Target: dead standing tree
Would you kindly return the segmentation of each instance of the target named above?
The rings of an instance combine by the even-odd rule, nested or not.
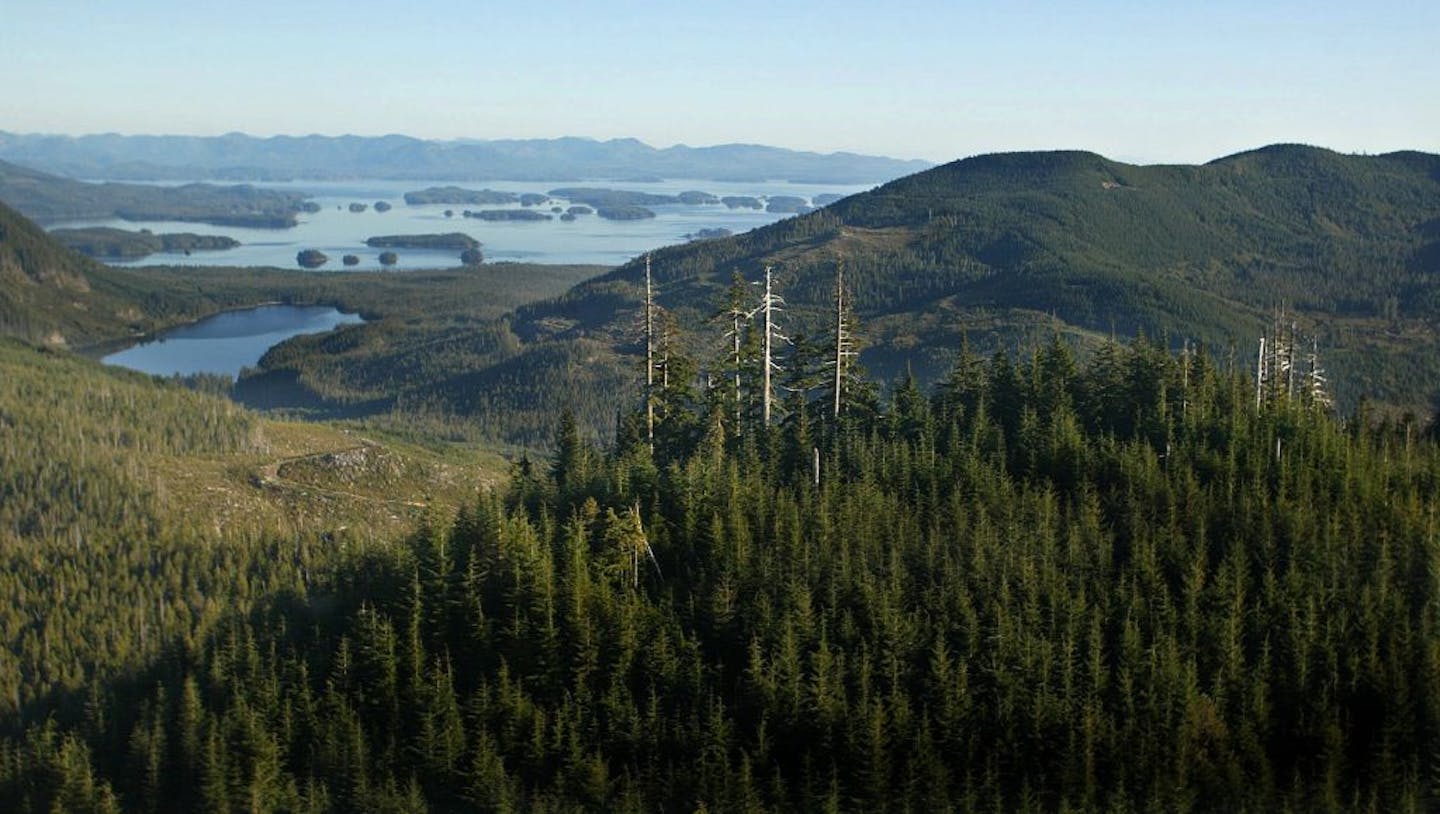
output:
[[[770,423],[774,398],[772,379],[772,372],[778,372],[783,369],[773,359],[773,345],[775,338],[789,343],[788,338],[781,334],[775,322],[775,313],[783,311],[784,299],[773,293],[773,267],[768,265],[765,268],[764,291],[758,310],[763,316],[762,403],[762,426],[768,427]]]
[[[731,327],[724,335],[732,339],[731,366],[732,376],[734,419],[733,435],[739,436],[741,432],[743,411],[742,386],[742,369],[743,365],[742,346],[744,335],[750,322],[753,318],[754,311],[745,308],[745,282],[743,276],[736,272],[728,296],[725,309],[719,316],[730,319]]]
[[[833,395],[833,418],[838,420],[842,409],[845,380],[850,360],[857,355],[852,327],[853,319],[850,313],[844,283],[844,260],[842,256],[837,262],[836,273],[835,313],[835,331],[833,357],[827,364],[834,366]]]
[[[1257,409],[1270,402],[1289,401],[1298,397],[1322,409],[1330,407],[1332,402],[1326,387],[1328,380],[1319,360],[1318,339],[1311,337],[1311,351],[1304,355],[1304,370],[1300,348],[1303,340],[1296,320],[1287,321],[1283,310],[1276,313],[1271,332],[1260,337],[1255,382],[1255,403]]]
[[[639,575],[642,559],[648,558],[655,569],[658,577],[663,577],[659,564],[644,528],[638,501],[622,516],[615,513],[613,509],[607,509],[604,534],[606,543],[615,559],[609,569],[624,574],[632,589],[638,589]]]

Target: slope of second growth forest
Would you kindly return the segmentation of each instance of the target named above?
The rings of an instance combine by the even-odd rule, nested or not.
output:
[[[497,481],[497,465],[481,455],[426,449],[358,429],[264,419],[223,398],[133,372],[108,368],[61,351],[42,350],[0,337],[0,641],[8,658],[0,661],[0,728],[13,732],[89,702],[95,714],[112,714],[97,700],[103,687],[150,665],[165,649],[202,641],[218,622],[306,585],[312,574],[361,547],[388,544],[411,529],[431,498],[450,503],[465,499],[482,480]],[[0,792],[0,802],[18,799]]]
[[[1106,336],[1142,334],[1203,343],[1218,353],[1233,347],[1245,355],[1282,305],[1318,341],[1338,404],[1352,410],[1362,396],[1401,410],[1433,407],[1440,374],[1440,156],[1413,152],[1361,157],[1297,145],[1274,145],[1194,166],[1137,166],[1082,152],[1030,152],[974,156],[887,183],[812,212],[727,238],[666,247],[652,253],[655,300],[691,331],[711,317],[736,271],[757,282],[761,268],[774,267],[776,289],[786,301],[786,333],[821,336],[832,322],[836,266],[843,257],[850,303],[866,329],[863,364],[890,379],[911,370],[925,382],[944,376],[965,336],[987,348],[1028,348],[1056,327],[1091,350]],[[633,339],[633,317],[643,297],[644,261],[639,258],[551,300],[521,306],[511,327],[538,354],[553,356],[557,345],[608,340],[617,347]],[[577,403],[581,419],[598,427],[597,411]]]
[[[563,418],[549,460],[519,460],[508,486],[424,521],[406,540],[284,578],[276,600],[230,616],[116,681],[95,683],[65,704],[6,712],[0,795],[21,811],[796,811],[1428,811],[1440,801],[1440,636],[1435,575],[1440,564],[1440,449],[1426,427],[1334,419],[1305,396],[1257,399],[1249,383],[1196,354],[1176,356],[1147,343],[1105,347],[1081,366],[1059,342],[1021,361],[966,355],[929,395],[907,380],[885,401],[861,386],[846,391],[841,416],[795,399],[782,422],[767,427],[727,401],[669,389],[661,396],[652,452],[643,417],[623,416],[615,445],[601,452]],[[292,567],[286,551],[246,568],[251,581]]]

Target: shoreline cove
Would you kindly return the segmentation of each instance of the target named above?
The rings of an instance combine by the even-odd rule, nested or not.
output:
[[[298,305],[270,302],[257,305],[220,311],[198,320],[164,330],[98,357],[101,363],[159,376],[207,374],[227,375],[237,379],[241,370],[253,366],[273,347],[296,336],[324,333],[348,324],[363,324],[366,320],[357,313],[347,313],[329,305]]]

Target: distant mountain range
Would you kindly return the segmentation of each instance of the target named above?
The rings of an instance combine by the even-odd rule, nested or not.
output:
[[[845,184],[880,182],[929,168],[930,162],[843,153],[824,154],[748,144],[731,144],[697,148],[681,145],[658,149],[634,139],[595,140],[583,138],[431,141],[397,135],[378,137],[281,136],[262,138],[236,133],[215,137],[104,134],[80,136],[0,133],[0,159],[73,177],[119,180],[261,180],[371,178],[452,180],[516,180],[561,181],[604,179],[633,182],[671,178],[750,182],[768,180]]]

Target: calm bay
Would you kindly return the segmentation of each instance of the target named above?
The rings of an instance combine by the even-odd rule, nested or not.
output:
[[[207,373],[237,376],[244,367],[255,365],[269,348],[294,336],[324,332],[342,325],[363,322],[359,315],[343,313],[332,307],[318,306],[267,305],[254,308],[223,312],[194,323],[163,332],[152,340],[103,357],[104,363],[162,376]]]
[[[154,255],[131,261],[106,261],[117,266],[169,265],[297,267],[296,254],[303,249],[318,249],[330,258],[321,271],[378,270],[380,250],[364,245],[369,236],[462,232],[481,242],[486,262],[511,261],[544,263],[619,265],[653,249],[682,242],[706,229],[723,229],[738,234],[791,216],[762,209],[732,208],[720,203],[698,204],[669,203],[647,206],[656,216],[637,220],[607,220],[591,213],[566,221],[559,217],[573,202],[557,197],[537,206],[436,204],[407,205],[404,193],[449,184],[469,189],[546,195],[549,189],[578,186],[670,195],[692,190],[705,192],[717,197],[738,196],[762,199],[787,195],[812,201],[818,196],[852,195],[868,186],[773,182],[730,182],[684,179],[650,182],[589,181],[563,182],[360,180],[328,182],[306,181],[255,184],[260,187],[303,192],[319,205],[319,211],[299,214],[297,226],[286,229],[259,229],[170,221],[85,220],[50,224],[57,227],[107,226],[131,230],[148,229],[155,233],[188,232],[232,237],[242,244],[229,250]],[[401,248],[395,270],[447,268],[459,265],[458,252]],[[491,221],[462,217],[465,210],[524,210],[552,218],[529,221]],[[344,254],[354,254],[359,262],[351,267],[341,264]],[[389,211],[376,211],[377,200],[389,203]],[[350,212],[350,204],[365,205],[362,211]]]

